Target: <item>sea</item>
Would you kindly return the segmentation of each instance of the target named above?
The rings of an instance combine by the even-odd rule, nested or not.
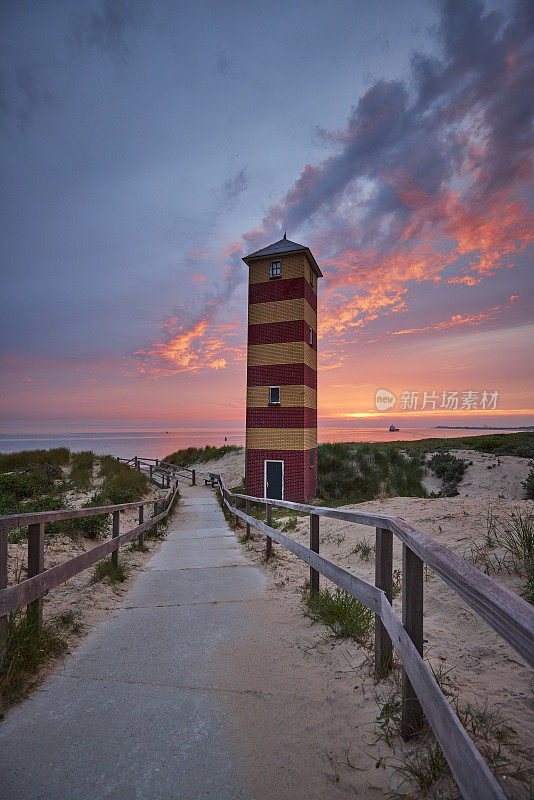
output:
[[[0,452],[9,453],[24,450],[66,447],[75,452],[90,450],[99,455],[108,454],[116,457],[129,458],[135,456],[161,459],[173,452],[191,446],[195,447],[231,445],[244,445],[246,430],[239,428],[182,427],[168,430],[160,428],[110,430],[45,430],[28,433],[14,432],[7,433],[0,430]],[[480,435],[504,432],[510,432],[510,428],[502,429],[451,429],[431,427],[406,427],[395,433],[389,432],[386,427],[335,427],[318,425],[318,439],[320,443],[345,441],[364,442],[385,442],[422,439],[431,437],[440,438]]]

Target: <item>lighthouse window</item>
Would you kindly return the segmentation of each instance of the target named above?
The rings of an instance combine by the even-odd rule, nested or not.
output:
[[[273,278],[281,277],[281,261],[272,261],[270,265],[270,277]]]
[[[281,401],[280,392],[280,387],[269,387],[269,405],[280,405]]]
[[[311,449],[309,453],[309,466],[312,467],[313,467],[313,449]]]
[[[309,343],[312,347],[313,345],[313,330],[310,326],[309,335]]]
[[[309,277],[310,284],[313,288],[313,270],[311,266],[310,269],[310,279]]]

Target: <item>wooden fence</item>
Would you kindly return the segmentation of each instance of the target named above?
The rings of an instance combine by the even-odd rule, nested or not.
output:
[[[0,656],[4,653],[7,629],[7,615],[21,607],[28,606],[28,612],[40,620],[42,613],[42,596],[48,591],[55,588],[70,578],[110,555],[113,563],[118,564],[118,550],[137,536],[141,547],[145,532],[167,517],[171,510],[178,491],[178,480],[188,476],[194,486],[195,480],[195,471],[160,462],[135,457],[126,463],[134,462],[137,469],[147,472],[154,483],[168,489],[165,498],[74,510],[70,509],[0,516]],[[45,525],[52,522],[94,516],[112,513],[112,537],[88,551],[49,569],[45,569]],[[28,525],[28,579],[8,587],[8,536],[10,529]],[[120,534],[120,512],[124,510],[138,508],[139,525]],[[153,506],[153,515],[145,521],[144,512],[146,506]]]
[[[322,507],[231,493],[219,477],[219,489],[224,503],[230,512],[246,523],[249,534],[251,525],[266,536],[266,555],[270,553],[273,540],[310,565],[310,592],[319,591],[319,573],[346,591],[375,613],[375,669],[377,676],[384,676],[391,668],[393,647],[400,658],[403,668],[402,690],[403,694],[401,733],[406,740],[421,731],[425,715],[440,745],[465,800],[505,800],[505,794],[459,720],[423,659],[423,563],[425,563],[479,614],[529,665],[534,666],[534,609],[527,602],[468,563],[450,550],[396,517]],[[320,516],[376,527],[375,585],[366,582],[319,555],[319,528]],[[310,521],[310,548],[306,547],[270,526],[272,507],[284,508],[308,514]],[[392,608],[393,535],[402,541],[402,623]],[[266,504],[266,523],[250,515],[251,502]],[[238,507],[240,500],[245,502],[245,512]]]

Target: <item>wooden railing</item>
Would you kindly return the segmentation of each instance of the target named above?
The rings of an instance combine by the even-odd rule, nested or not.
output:
[[[191,479],[191,486],[196,485],[196,470],[180,466],[157,459],[139,458],[137,455],[132,458],[128,459],[117,457],[117,461],[130,465],[137,470],[144,472],[149,476],[151,480],[154,480],[157,473],[161,474],[162,480],[161,487],[169,486],[170,476],[175,475],[178,479],[186,477]]]
[[[157,478],[161,476],[161,487],[168,488],[166,495],[158,500],[149,500],[74,510],[70,509],[0,516],[0,657],[4,651],[7,628],[7,615],[21,607],[28,606],[28,612],[40,621],[42,613],[42,595],[111,554],[112,563],[118,564],[118,549],[137,536],[141,547],[143,542],[144,533],[166,517],[170,512],[178,492],[179,478],[183,477],[181,468],[167,464],[160,468],[160,463],[149,470],[151,480],[159,486]],[[45,525],[52,522],[94,516],[112,513],[112,537],[88,551],[49,569],[45,569],[44,549]],[[8,587],[8,536],[10,529],[28,525],[28,579]],[[138,508],[139,525],[120,534],[120,512],[124,510]],[[144,508],[152,505],[154,515],[145,521]],[[150,467],[149,460],[136,459],[140,471],[144,460]],[[187,470],[194,484],[194,472]]]
[[[310,565],[310,592],[319,591],[319,573],[346,591],[375,613],[375,670],[378,677],[385,676],[391,667],[393,647],[401,659],[403,670],[402,690],[403,694],[401,732],[405,740],[422,731],[425,715],[440,745],[465,800],[505,800],[505,794],[459,720],[423,659],[423,561],[461,597],[530,665],[534,667],[534,609],[527,602],[468,563],[448,549],[397,517],[322,507],[232,493],[227,489],[219,475],[219,489],[224,504],[235,517],[236,526],[240,518],[246,523],[248,535],[251,525],[266,536],[266,555],[270,554],[273,540]],[[376,527],[375,586],[362,580],[319,554],[319,526],[320,516]],[[271,527],[271,509],[284,508],[308,514],[310,521],[310,548]],[[392,608],[393,535],[402,541],[402,623]],[[250,515],[251,503],[266,504],[266,523]],[[245,513],[238,507],[239,501],[245,501]]]

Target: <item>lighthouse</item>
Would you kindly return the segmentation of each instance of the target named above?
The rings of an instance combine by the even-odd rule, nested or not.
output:
[[[318,279],[323,276],[309,247],[288,240],[285,235],[282,239],[243,258],[249,270],[246,426],[246,490],[249,495],[307,503],[313,496],[317,486],[317,297]]]

